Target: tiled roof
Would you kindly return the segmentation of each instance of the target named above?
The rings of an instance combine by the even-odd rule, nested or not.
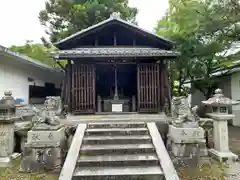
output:
[[[24,63],[26,63],[34,66],[39,68],[51,71],[59,72],[62,70],[54,68],[48,65],[42,63],[37,60],[24,55],[17,52],[12,51],[5,47],[0,45],[0,54],[3,53],[4,53],[11,56],[11,57],[16,58],[20,61]]]
[[[143,48],[135,47],[137,48],[131,47],[128,48],[124,47],[113,47],[105,48],[107,47],[101,48],[96,48],[92,47],[94,48],[80,48],[68,50],[64,50],[55,52],[52,53],[52,55],[55,59],[72,58],[91,57],[175,57],[180,55],[180,53],[178,52],[168,50],[164,50],[156,48]]]

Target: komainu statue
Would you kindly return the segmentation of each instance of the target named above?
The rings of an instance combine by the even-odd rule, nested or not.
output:
[[[197,125],[200,118],[199,117],[197,113],[197,112],[199,108],[198,106],[194,106],[192,109],[189,103],[188,103],[185,97],[173,97],[172,102],[172,117],[175,119],[175,123],[179,124],[188,123],[192,123]]]
[[[62,111],[62,106],[60,97],[54,97],[50,96],[48,97],[47,97],[44,103],[44,108],[40,109],[40,110],[36,108],[33,109],[35,113],[35,115],[32,120],[34,126],[42,125],[49,126],[56,126],[60,124],[60,120],[59,116],[61,115]]]
[[[48,108],[48,110],[53,112],[57,115],[56,116],[62,117],[60,116],[66,116],[67,114],[67,106],[65,105],[63,106],[61,99],[61,97],[59,96],[48,96],[45,101],[44,104],[47,110]]]

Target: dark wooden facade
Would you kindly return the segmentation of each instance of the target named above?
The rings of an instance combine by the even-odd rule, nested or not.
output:
[[[136,112],[163,112],[166,101],[170,105],[169,83],[166,71],[166,64],[169,57],[175,57],[177,54],[171,54],[172,43],[166,40],[144,31],[118,18],[110,18],[110,19],[75,35],[59,42],[55,45],[61,50],[57,53],[57,59],[68,59],[68,64],[66,68],[64,83],[62,92],[62,96],[64,103],[68,104],[69,111],[74,114],[96,113],[101,103],[98,103],[98,90],[96,86],[97,77],[96,70],[98,64],[108,64],[110,63],[116,66],[119,64],[136,64],[136,103],[132,106],[136,105]],[[118,90],[118,86],[115,83],[115,95]],[[120,76],[122,78],[126,78],[126,82],[129,77]],[[148,48],[146,49],[142,48],[143,46]],[[125,47],[124,50],[120,48]],[[109,76],[113,76],[111,73]]]

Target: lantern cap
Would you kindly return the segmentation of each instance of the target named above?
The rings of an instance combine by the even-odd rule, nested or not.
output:
[[[203,104],[211,106],[229,106],[239,104],[239,102],[237,101],[232,100],[229,98],[225,97],[222,90],[218,88],[218,89],[215,90],[215,95],[214,93],[213,97],[209,98],[208,100],[202,101]]]

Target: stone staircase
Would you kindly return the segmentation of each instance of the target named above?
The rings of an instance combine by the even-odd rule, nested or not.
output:
[[[96,180],[150,180],[160,180],[167,179],[165,176],[160,159],[149,128],[147,123],[139,122],[113,122],[111,123],[89,123],[86,127],[84,132],[77,131],[75,135],[76,136],[78,132],[81,139],[80,146],[72,147],[77,141],[73,141],[69,151],[68,155],[78,152],[73,158],[67,157],[63,168],[59,179],[62,180],[89,180],[87,179]],[[72,168],[71,173],[68,168],[70,163],[74,164],[74,168],[70,165]],[[80,137],[75,137],[76,139]],[[176,180],[172,178],[171,180]],[[71,159],[75,160],[70,161]],[[69,174],[67,178],[67,174]]]

